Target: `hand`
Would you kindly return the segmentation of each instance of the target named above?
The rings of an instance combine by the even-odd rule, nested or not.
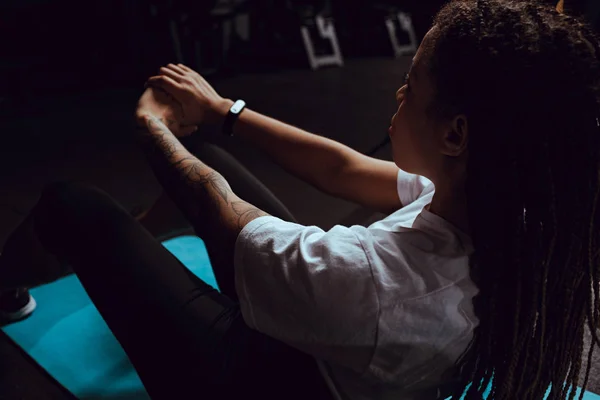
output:
[[[164,90],[176,99],[179,104],[181,104],[183,115],[181,121],[186,124],[191,125],[209,124],[210,125],[220,124],[227,114],[233,102],[220,96],[214,89],[201,75],[182,64],[169,64],[165,67],[160,68],[161,75],[152,77],[148,80],[147,84]]]
[[[147,128],[147,119],[152,117],[160,119],[169,129],[177,137],[187,136],[197,130],[197,126],[193,125],[187,125],[182,123],[182,114],[181,105],[166,92],[159,88],[147,87],[138,102],[135,114],[137,124],[143,128]]]

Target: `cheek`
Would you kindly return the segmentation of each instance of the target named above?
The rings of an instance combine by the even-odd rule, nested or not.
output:
[[[404,171],[411,173],[418,173],[421,168],[422,160],[427,152],[425,148],[426,144],[427,129],[425,116],[418,112],[403,104],[399,109],[396,116],[396,126],[392,136],[392,148],[394,160],[397,166]]]
[[[415,153],[415,148],[414,137],[416,133],[414,123],[412,120],[413,117],[407,107],[401,106],[398,111],[395,117],[395,125],[392,134],[392,148],[394,160],[399,168],[405,171],[409,172],[413,163],[412,159]]]
[[[393,132],[394,137],[392,138],[399,144],[397,145],[409,146],[410,141],[410,137],[414,134],[415,128],[413,119],[414,115],[406,104],[402,104],[399,108],[396,114],[395,119],[395,126]]]

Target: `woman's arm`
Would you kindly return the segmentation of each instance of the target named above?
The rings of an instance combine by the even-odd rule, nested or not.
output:
[[[198,233],[210,233],[211,236],[224,241],[223,247],[232,247],[238,234],[248,223],[257,218],[268,214],[238,197],[232,190],[228,182],[217,172],[192,155],[179,141],[168,125],[169,121],[150,115],[144,117],[147,126],[137,129],[139,142],[156,176],[169,196],[177,205],[187,218]]]
[[[392,213],[402,207],[397,190],[398,167],[392,162],[381,160],[364,155],[340,143],[302,130],[250,110],[245,110],[236,124],[234,134],[258,148],[277,164],[287,171],[329,195],[355,203],[367,208],[386,214]],[[165,201],[164,194],[158,202],[150,215],[167,213],[166,207],[159,207]],[[228,105],[223,108],[228,110]],[[144,219],[144,222],[152,219]]]
[[[277,164],[293,175],[324,192],[381,211],[396,210],[399,203],[398,195],[395,189],[397,170],[393,164],[365,156],[340,143],[295,127],[247,108],[240,115],[233,127],[233,135],[256,147]],[[148,83],[160,87],[173,96],[181,105],[187,124],[213,124],[220,127],[234,102],[220,96],[200,74],[181,64],[177,65],[170,64],[161,69],[161,75],[149,79]]]
[[[244,110],[234,128],[234,135],[243,139],[260,149],[273,161],[292,174],[328,194],[385,213],[393,212],[401,207],[397,189],[398,168],[394,163],[373,158],[362,154],[345,145],[327,138],[302,130],[251,110]],[[223,109],[227,111],[233,102],[229,100]]]
[[[245,109],[234,126],[234,136],[243,140],[262,151],[267,157],[291,174],[322,191],[330,193],[337,177],[338,172],[344,160],[343,155],[347,146],[319,135],[314,134],[259,113],[251,109]],[[224,112],[233,104],[232,100],[227,100]]]

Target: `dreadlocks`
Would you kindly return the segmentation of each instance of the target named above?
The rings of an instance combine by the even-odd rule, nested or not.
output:
[[[600,212],[597,208],[600,190],[600,143],[599,110],[600,70],[598,40],[590,28],[578,19],[557,12],[556,8],[527,1],[505,0],[464,0],[450,2],[437,15],[434,23],[430,72],[436,88],[436,98],[429,111],[439,117],[465,114],[469,122],[467,185],[469,217],[475,251],[470,260],[472,277],[481,292],[473,301],[480,322],[470,346],[458,362],[461,384],[453,398],[458,400],[468,386],[467,399],[481,399],[485,389],[491,384],[491,399],[543,399],[550,386],[549,399],[574,399],[576,385],[586,388],[594,345],[600,345],[597,330],[600,325],[600,279],[599,246]],[[595,343],[588,349],[582,348],[586,323],[592,332]],[[579,385],[583,357],[587,359],[585,381]]]

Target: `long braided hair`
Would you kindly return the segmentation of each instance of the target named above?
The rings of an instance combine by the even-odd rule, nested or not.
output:
[[[461,385],[452,398],[459,399],[468,387],[466,399],[481,399],[486,388],[491,385],[490,399],[499,400],[543,399],[550,386],[549,399],[574,399],[576,385],[586,388],[594,346],[599,345],[600,309],[600,212],[597,208],[600,190],[600,132],[599,109],[600,71],[598,38],[582,20],[557,12],[556,8],[529,1],[503,0],[457,0],[446,5],[435,18],[429,70],[436,89],[436,96],[429,112],[440,118],[464,113],[469,123],[467,186],[469,220],[475,251],[470,258],[471,274],[480,291],[473,304],[480,322],[470,346],[458,362]],[[596,343],[584,350],[583,340],[586,323]],[[586,369],[584,383],[578,382],[582,367]]]

